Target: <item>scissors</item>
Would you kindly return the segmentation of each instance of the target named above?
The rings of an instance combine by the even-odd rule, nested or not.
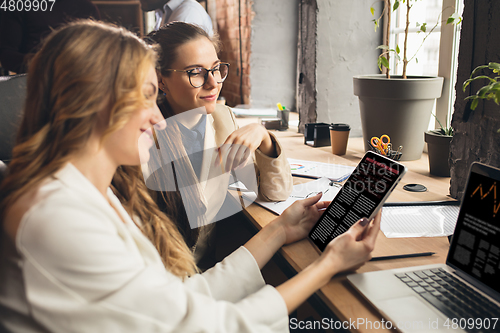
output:
[[[373,147],[379,150],[382,155],[386,155],[386,151],[390,143],[390,138],[389,136],[384,134],[380,138],[376,137],[375,136],[371,138],[370,142]]]

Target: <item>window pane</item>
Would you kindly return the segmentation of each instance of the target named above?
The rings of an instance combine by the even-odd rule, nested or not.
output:
[[[442,0],[428,0],[424,1],[409,2],[412,6],[410,12],[410,20],[407,49],[407,58],[409,61],[407,71],[407,75],[417,75],[436,76],[438,73],[440,34],[440,26],[442,19],[441,15],[442,7]],[[404,56],[404,32],[406,24],[406,3],[401,3],[397,11],[392,13],[390,48],[394,49],[399,45],[401,61],[397,61],[396,57],[392,56],[391,67],[391,74],[401,75],[403,65],[402,60]],[[426,23],[427,33],[419,32],[421,25]],[[433,31],[426,39],[424,44],[423,41],[426,36],[431,30]]]

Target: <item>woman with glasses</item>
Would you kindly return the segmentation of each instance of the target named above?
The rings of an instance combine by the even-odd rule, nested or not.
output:
[[[123,29],[91,21],[71,23],[55,31],[47,38],[29,65],[26,102],[8,174],[0,185],[0,329],[4,327],[10,332],[172,332],[242,333],[288,332],[288,314],[338,272],[361,265],[369,258],[379,229],[379,217],[373,224],[357,223],[348,232],[331,242],[323,254],[301,273],[277,288],[266,286],[259,271],[281,246],[304,238],[327,204],[317,196],[297,202],[217,266],[203,274],[198,274],[193,256],[173,222],[161,213],[149,194],[140,174],[140,162],[148,159],[149,149],[154,143],[152,129],[162,130],[166,126],[156,104],[158,84],[155,68],[156,53],[133,34]]]
[[[177,184],[178,191],[163,191],[158,201],[160,206],[179,223],[189,245],[195,247],[196,258],[200,260],[212,240],[213,222],[230,215],[238,209],[224,204],[231,175],[244,183],[246,187],[258,193],[259,198],[269,201],[281,201],[287,199],[292,189],[292,181],[290,167],[277,139],[260,124],[252,124],[239,128],[230,107],[216,103],[224,81],[229,73],[229,64],[218,59],[219,42],[217,36],[210,38],[204,30],[195,25],[181,22],[173,22],[150,34],[145,40],[151,43],[157,43],[161,48],[158,68],[159,88],[165,97],[159,101],[159,107],[167,121],[173,121],[167,132],[168,139],[158,134],[160,141],[169,141],[177,152],[169,159],[175,161],[173,166],[176,179],[184,178],[184,187]],[[169,166],[164,166],[146,177],[149,188],[158,188],[157,183],[165,183],[172,173]],[[182,162],[182,156],[186,156],[188,160]],[[179,137],[181,142],[174,143]]]

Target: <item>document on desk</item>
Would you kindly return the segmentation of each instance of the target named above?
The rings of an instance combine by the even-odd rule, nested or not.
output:
[[[314,178],[326,177],[336,182],[340,182],[348,178],[355,168],[355,166],[351,166],[329,163],[324,163],[302,160],[287,158],[291,168],[292,175],[296,176]]]
[[[291,195],[287,200],[279,202],[272,202],[257,200],[257,195],[253,192],[246,192],[242,193],[242,197],[246,199],[251,200],[263,207],[279,215],[283,214],[283,211],[296,201],[312,196],[321,191],[323,195],[320,201],[331,201],[337,194],[340,190],[341,186],[332,182],[331,180],[325,177],[323,177],[310,182],[294,185]]]
[[[412,205],[384,206],[382,213],[381,229],[385,236],[389,238],[422,237],[431,237],[448,236],[453,234],[458,216],[460,207],[459,205],[441,205],[437,204],[431,205],[421,204],[423,205]]]

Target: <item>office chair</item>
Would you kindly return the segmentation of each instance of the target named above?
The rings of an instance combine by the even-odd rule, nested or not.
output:
[[[23,107],[26,96],[26,74],[20,74],[22,75],[0,77],[0,160],[7,164],[11,157],[12,148],[14,147],[16,133],[21,119]]]

